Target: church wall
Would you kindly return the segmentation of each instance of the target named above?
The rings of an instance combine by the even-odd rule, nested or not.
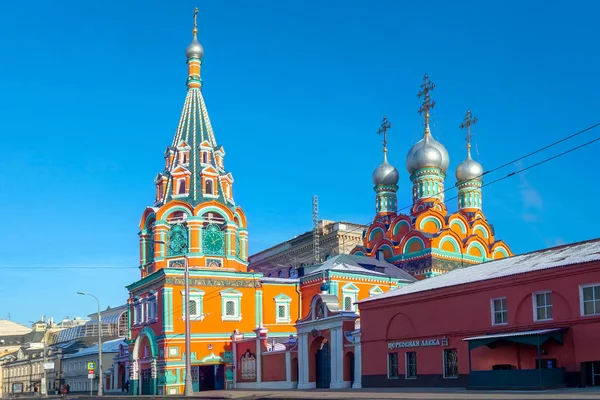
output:
[[[550,342],[542,346],[542,359],[556,359],[556,368],[565,368],[568,384],[577,384],[583,379],[580,372],[583,362],[600,361],[600,347],[592,345],[600,329],[600,316],[581,316],[580,303],[580,285],[600,283],[600,262],[589,263],[521,274],[508,277],[439,289],[365,303],[360,305],[363,386],[466,386],[469,373],[469,356],[468,343],[461,339],[480,335],[554,328],[567,328],[563,334],[564,344]],[[537,352],[536,347],[512,344],[493,348],[483,347],[471,350],[471,365],[473,370],[491,370],[493,365],[508,364],[525,369],[534,368]],[[551,290],[553,317],[550,321],[534,321],[533,293]],[[459,379],[444,379],[442,375],[443,367],[443,350],[457,348]],[[492,325],[491,299],[506,297],[508,324]],[[443,344],[442,337],[448,340],[447,345],[388,349],[388,343],[417,341],[427,339],[439,339]],[[418,378],[414,380],[404,379],[405,365],[405,354],[410,351],[416,351]],[[388,353],[398,353],[398,368],[400,379],[388,379]]]
[[[285,352],[278,352],[274,353],[263,353],[262,358],[262,380],[265,382],[275,382],[286,381],[286,373],[288,366],[286,365],[286,361]]]
[[[280,334],[286,333],[290,334],[295,332],[294,323],[300,317],[299,312],[299,295],[296,291],[296,284],[262,284],[262,325],[269,329],[269,335]],[[288,308],[289,312],[289,317],[287,321],[277,318],[277,304],[289,304]],[[285,300],[288,298],[289,302]]]
[[[236,378],[237,382],[256,382],[256,377],[252,378],[246,378],[242,376],[242,371],[240,365],[240,360],[242,356],[248,352],[257,358],[256,347],[256,342],[255,338],[250,340],[246,340],[240,341],[236,343],[236,350],[237,358],[236,362],[238,367],[236,369]]]

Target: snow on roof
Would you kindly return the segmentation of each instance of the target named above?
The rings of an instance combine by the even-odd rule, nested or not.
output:
[[[299,281],[298,279],[294,278],[289,278],[269,277],[262,277],[261,276],[260,281],[266,283],[298,283]]]
[[[120,345],[126,346],[124,339],[116,339],[108,341],[102,343],[102,353],[118,353]],[[98,354],[98,345],[96,344],[90,347],[80,349],[80,350],[73,354],[65,355],[63,358],[65,359],[79,357],[92,354]]]
[[[430,278],[371,297],[357,303],[364,303],[381,299],[400,296],[464,284],[510,276],[514,275],[594,261],[600,261],[600,238],[594,240],[561,246],[487,262],[457,269],[441,275]]]

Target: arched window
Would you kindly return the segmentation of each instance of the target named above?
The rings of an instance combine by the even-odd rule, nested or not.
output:
[[[148,228],[147,233],[148,236],[146,242],[146,262],[149,263],[154,261],[154,222],[152,222]]]
[[[280,278],[283,278],[284,277],[284,273],[283,270],[280,270],[278,274],[279,279]]]
[[[289,270],[289,276],[290,278],[294,278],[296,277],[296,273],[294,267],[290,267]]]
[[[206,194],[213,194],[213,182],[211,179],[207,179],[205,185],[206,186],[205,188]]]
[[[179,182],[178,194],[185,194],[186,192],[186,186],[185,179],[180,179]]]

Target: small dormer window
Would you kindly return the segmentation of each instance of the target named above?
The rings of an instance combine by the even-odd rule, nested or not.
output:
[[[187,162],[187,153],[184,153],[183,156],[183,164],[186,164]]]
[[[213,181],[211,180],[206,180],[205,188],[206,190],[206,194],[213,194]]]
[[[186,192],[186,183],[184,179],[180,179],[179,182],[178,194],[185,194]]]
[[[208,156],[207,152],[203,152],[202,155],[202,162],[205,164],[209,163],[208,162]]]

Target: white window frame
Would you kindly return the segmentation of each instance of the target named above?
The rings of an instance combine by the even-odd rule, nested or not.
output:
[[[507,325],[508,323],[508,317],[507,298],[505,297],[496,297],[498,298],[493,298],[490,300],[491,320],[492,325],[495,326]],[[496,323],[495,316],[497,310],[495,310],[494,303],[497,300],[504,300],[505,306],[506,307],[502,310],[497,312],[505,312],[506,314],[506,321],[498,323]]]
[[[282,293],[274,297],[275,303],[275,309],[276,323],[281,324],[289,324],[291,321],[291,317],[290,312],[292,299],[288,296]],[[283,306],[285,310],[285,314],[283,318],[279,316],[279,306]]]
[[[236,290],[232,289],[228,289],[220,292],[221,299],[222,317],[222,321],[241,321],[242,317],[241,312],[241,301],[242,293]],[[235,311],[234,315],[226,315],[226,305],[227,301],[233,301],[235,306]]]
[[[387,362],[387,378],[390,379],[399,379],[400,374],[399,373],[399,367],[398,352],[389,352],[386,354]],[[390,373],[390,355],[392,355],[393,354],[397,355],[396,356],[396,376],[391,376]]]
[[[418,375],[417,366],[417,352],[415,351],[409,351],[405,352],[405,379],[417,379]],[[410,353],[414,353],[415,355],[415,376],[408,376],[409,369],[408,358],[408,354]]]
[[[369,293],[370,297],[378,295],[383,293],[383,291],[380,287],[376,285],[377,286],[372,287],[369,291]]]
[[[585,310],[584,305],[585,304],[584,299],[583,291],[587,288],[593,288],[597,286],[600,286],[600,283],[595,283],[593,284],[588,284],[580,285],[579,289],[580,305],[580,315],[583,317],[597,316],[600,315],[600,309],[596,309],[595,304],[596,301],[600,301],[600,298],[597,298],[593,297],[594,309],[595,313],[589,314],[585,314]]]
[[[190,291],[189,298],[190,302],[196,302],[196,312],[194,315],[190,315],[190,320],[202,320],[204,316],[203,311],[203,299],[205,292],[201,290],[197,289],[191,289]],[[182,317],[185,321],[187,312],[189,305],[182,307]],[[182,301],[182,305],[185,305],[185,291],[181,291]]]
[[[342,302],[341,307],[342,311],[349,311],[357,313],[358,311],[358,305],[356,304],[358,300],[358,294],[360,290],[357,286],[352,283],[348,283],[342,287]],[[345,301],[346,297],[350,297],[352,302],[352,310],[345,310]]]
[[[540,322],[549,321],[553,320],[553,316],[551,318],[539,319],[538,316],[538,308],[546,308],[546,315],[548,315],[548,309],[552,310],[552,316],[553,314],[553,303],[551,300],[550,304],[546,303],[546,305],[542,306],[538,306],[537,301],[537,295],[545,295],[550,294],[552,297],[552,291],[540,291],[532,293],[533,318],[534,322]],[[547,301],[547,296],[545,300]]]

